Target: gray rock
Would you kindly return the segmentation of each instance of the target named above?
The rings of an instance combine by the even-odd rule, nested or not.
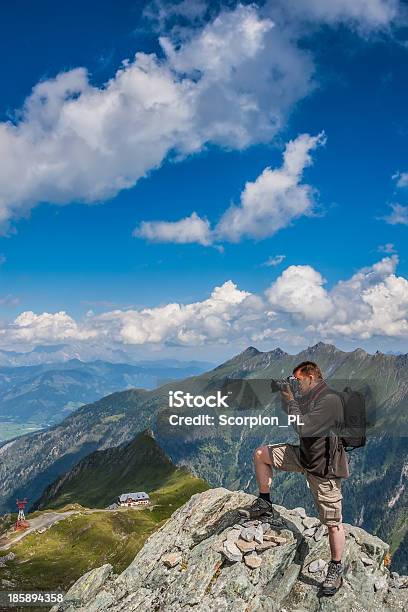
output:
[[[242,561],[242,553],[237,546],[233,541],[227,539],[224,543],[223,548],[223,552],[225,556],[229,561],[234,562],[238,562]]]
[[[314,561],[313,561],[309,564],[308,569],[309,573],[314,573],[321,572],[325,570],[327,566],[327,562],[320,558]]]
[[[296,514],[303,519],[305,519],[307,515],[305,509],[302,507],[297,507],[292,510],[292,511],[295,515]]]
[[[271,525],[269,523],[265,522],[261,524],[261,528],[264,534],[267,532],[271,530]]]
[[[317,529],[313,537],[316,542],[319,542],[328,532],[326,525],[321,524]]]
[[[258,544],[262,544],[263,540],[264,534],[263,530],[261,526],[257,526],[255,530],[254,539]]]
[[[89,603],[96,595],[100,590],[112,573],[112,567],[109,563],[89,571],[76,581],[66,594],[60,608],[62,610],[66,610],[73,606],[79,607]]]
[[[249,526],[251,527],[246,527],[241,530],[240,537],[245,540],[249,542],[253,541],[255,539],[255,535],[258,529],[254,526]]]
[[[390,577],[395,580],[399,578],[399,573],[394,571],[393,571],[391,572],[390,573]]]
[[[238,529],[232,528],[227,534],[227,535],[226,539],[231,542],[236,542],[240,536],[242,529]]]
[[[172,515],[165,524],[149,537],[130,565],[118,576],[99,576],[104,567],[95,569],[92,581],[88,574],[81,578],[68,593],[62,604],[54,607],[52,612],[142,612],[150,610],[161,612],[186,612],[193,609],[197,612],[281,612],[371,612],[375,611],[400,612],[408,609],[408,589],[401,584],[407,577],[390,579],[390,587],[377,590],[374,585],[381,580],[387,581],[388,572],[383,565],[383,559],[388,549],[388,545],[361,529],[346,525],[346,529],[353,534],[347,540],[344,558],[345,578],[343,587],[331,598],[319,598],[323,570],[310,573],[313,562],[322,562],[330,554],[327,539],[303,538],[304,525],[300,516],[279,505],[278,509],[284,529],[273,528],[265,533],[264,543],[273,543],[266,537],[273,536],[282,540],[279,545],[242,556],[232,534],[242,529],[232,529],[237,520],[237,509],[249,505],[255,497],[239,491],[235,493],[219,487],[195,495]],[[183,562],[173,567],[167,567],[161,560],[165,555],[179,551]],[[233,547],[235,562],[227,562],[223,546]],[[364,556],[374,561],[368,571],[361,561]],[[90,583],[88,589],[78,587],[84,578]],[[259,544],[253,538],[249,544],[264,548],[264,544]],[[247,525],[246,528],[258,528],[262,525]]]
[[[379,591],[388,587],[388,583],[386,577],[384,576],[380,577],[374,582],[374,587],[376,591]]]
[[[313,537],[316,531],[316,529],[314,528],[307,528],[309,529],[305,529],[304,533],[303,531],[303,536],[308,537]]]
[[[303,518],[302,522],[306,529],[316,528],[320,525],[320,521],[318,518],[314,517],[306,517],[304,518]]]
[[[372,566],[374,563],[373,559],[370,558],[366,556],[361,556],[360,558],[362,562],[365,566]]]
[[[0,557],[0,567],[4,567],[8,561],[10,561],[14,559],[16,555],[12,552],[9,552],[7,555]]]

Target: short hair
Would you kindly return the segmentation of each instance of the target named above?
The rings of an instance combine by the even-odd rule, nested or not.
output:
[[[293,370],[293,374],[300,370],[301,374],[307,375],[311,375],[319,379],[324,379],[321,371],[317,364],[311,361],[304,361],[297,365]]]

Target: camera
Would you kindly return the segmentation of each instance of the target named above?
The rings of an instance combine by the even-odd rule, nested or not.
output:
[[[302,394],[301,393],[300,385],[298,380],[295,376],[291,375],[286,378],[282,379],[271,379],[271,392],[274,393],[281,391],[288,387],[291,389],[293,395],[295,400],[299,400]]]

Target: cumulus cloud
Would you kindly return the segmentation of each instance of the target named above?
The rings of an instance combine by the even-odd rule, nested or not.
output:
[[[175,222],[142,222],[140,228],[134,230],[133,235],[137,237],[142,237],[154,242],[192,243],[198,243],[207,246],[211,244],[210,226],[208,221],[199,217],[194,211],[190,216]]]
[[[309,321],[326,319],[332,311],[333,307],[332,301],[323,287],[324,280],[320,273],[315,270],[310,266],[304,265],[288,267],[266,292],[266,295],[271,306],[278,311],[296,316]]]
[[[87,325],[101,334],[108,333],[110,338],[115,342],[138,345],[153,343],[169,344],[185,346],[194,346],[212,342],[217,343],[227,342],[229,337],[236,337],[240,329],[235,327],[236,321],[259,309],[259,299],[248,292],[240,290],[232,281],[228,281],[219,287],[215,287],[210,296],[201,302],[196,302],[188,304],[170,303],[160,307],[126,311],[116,310],[95,316],[91,314],[87,321]]]
[[[206,246],[216,242],[228,241],[237,242],[244,238],[262,239],[272,235],[279,230],[288,226],[299,217],[312,214],[314,208],[316,191],[311,185],[301,182],[304,169],[312,163],[311,153],[316,147],[325,143],[325,137],[323,133],[316,136],[302,134],[286,144],[281,167],[273,169],[267,167],[255,181],[246,183],[240,197],[240,203],[227,209],[211,231],[208,221],[200,218],[194,213],[189,217],[176,222],[157,221],[153,222],[143,222],[140,227],[133,231],[133,235],[155,241],[185,243],[197,242]]]
[[[408,281],[403,277],[396,276],[395,272],[399,257],[386,257],[372,266],[361,269],[349,279],[339,282],[329,291],[324,288],[324,280],[319,273],[309,266],[292,266],[285,270],[266,293],[270,303],[278,312],[291,316],[297,326],[301,321],[306,331],[327,339],[346,338],[366,340],[375,337],[407,338],[408,332]]]
[[[399,258],[395,255],[382,259],[371,266],[363,268],[349,278],[339,281],[330,290],[319,271],[308,265],[288,266],[262,294],[255,294],[239,288],[230,280],[213,289],[205,300],[183,304],[174,302],[155,307],[139,309],[113,309],[97,315],[91,310],[78,322],[65,312],[35,314],[31,311],[22,312],[14,321],[0,326],[0,348],[27,350],[38,344],[52,344],[60,342],[80,342],[121,347],[130,345],[153,349],[168,346],[191,347],[278,342],[282,341],[302,347],[310,340],[322,339],[335,342],[340,340],[365,341],[372,339],[403,341],[408,338],[408,279],[395,273]]]
[[[398,225],[396,224],[408,225],[408,206],[402,205],[398,203],[393,203],[389,206],[391,207],[391,212],[380,219],[384,220],[387,223],[391,225]]]
[[[351,277],[348,281],[341,281],[333,289],[331,293],[335,315],[322,322],[315,329],[320,332],[355,338],[368,339],[374,336],[393,337],[406,337],[408,333],[408,281],[403,277],[396,276],[395,272],[399,257],[394,256],[385,258],[370,267],[364,268]]]
[[[166,6],[163,2],[157,2],[160,23],[167,26],[160,39],[161,53],[136,53],[134,57],[125,61],[108,82],[99,87],[93,84],[85,68],[78,67],[36,84],[20,110],[16,112],[13,120],[0,123],[0,231],[10,231],[12,219],[28,216],[32,207],[42,201],[62,205],[72,201],[88,203],[103,201],[136,184],[138,180],[161,165],[165,159],[181,160],[211,144],[229,148],[242,149],[256,143],[270,142],[286,123],[288,115],[296,104],[313,90],[315,68],[312,53],[300,43],[307,31],[295,25],[300,19],[332,25],[342,22],[355,24],[370,30],[381,29],[395,20],[398,3],[392,0],[304,0],[266,4],[261,7],[229,3],[234,9],[219,9],[220,4],[196,0],[192,3],[183,1]],[[167,14],[174,27],[174,16],[179,15],[187,23],[183,30],[168,26]],[[282,17],[286,4],[291,18]]]
[[[272,235],[282,228],[286,227],[299,217],[310,214],[313,210],[315,190],[310,185],[301,183],[304,169],[311,164],[311,151],[326,141],[322,132],[317,136],[303,134],[286,144],[283,163],[281,167],[276,169],[266,168],[254,182],[247,182],[241,196],[239,205],[230,207],[224,214],[215,228],[215,235],[221,240],[228,240],[236,243],[243,237],[264,238]]]
[[[223,11],[203,28],[191,32],[189,37],[177,46],[170,36],[159,38],[164,55],[137,53],[132,61],[125,61],[113,77],[102,87],[93,86],[85,68],[74,69],[37,84],[14,121],[0,123],[0,153],[3,161],[0,170],[0,224],[4,229],[11,218],[26,215],[37,202],[68,203],[72,201],[96,202],[113,196],[123,189],[131,187],[151,170],[158,167],[168,155],[178,159],[201,150],[209,143],[225,147],[241,149],[254,143],[270,141],[283,125],[293,105],[310,91],[313,65],[309,55],[276,30],[271,19],[260,16],[256,6],[239,6],[234,11]]]
[[[62,341],[77,340],[89,340],[96,337],[99,333],[83,325],[78,323],[64,311],[53,313],[45,312],[37,315],[32,311],[24,311],[8,326],[0,330],[0,342],[26,346],[41,343],[53,342],[54,338]]]

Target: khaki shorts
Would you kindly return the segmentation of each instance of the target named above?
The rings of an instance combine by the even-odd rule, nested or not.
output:
[[[299,472],[305,474],[310,487],[319,516],[320,522],[328,526],[336,526],[342,524],[342,505],[341,482],[341,478],[330,478],[320,477],[307,472],[300,462],[299,455],[299,447],[288,444],[276,444],[272,445],[267,445],[273,469],[292,472]]]

